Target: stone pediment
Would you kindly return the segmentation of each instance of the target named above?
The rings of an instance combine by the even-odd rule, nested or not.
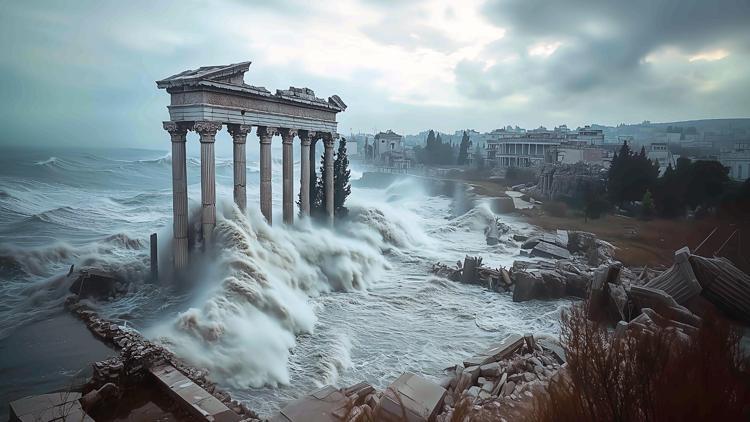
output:
[[[247,61],[234,64],[213,66],[204,66],[194,70],[188,70],[171,76],[157,82],[157,87],[162,89],[171,87],[187,85],[194,85],[201,81],[205,80],[221,82],[240,86],[244,85],[244,73],[248,70],[251,62]]]
[[[194,87],[198,88],[205,87],[227,90],[266,97],[274,97],[282,100],[322,107],[339,111],[345,110],[347,106],[338,95],[333,95],[326,100],[316,97],[314,91],[309,88],[303,88],[291,87],[287,90],[277,90],[274,96],[266,88],[249,85],[244,82],[244,74],[249,68],[251,61],[246,61],[234,64],[214,66],[204,66],[197,69],[189,70],[170,76],[156,82],[158,88],[165,89],[186,87],[190,88]]]

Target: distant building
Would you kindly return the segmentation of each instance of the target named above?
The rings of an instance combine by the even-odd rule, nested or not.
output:
[[[594,129],[587,125],[585,127],[577,129],[577,130],[574,134],[575,140],[586,142],[590,145],[600,146],[604,144],[604,135],[603,130],[599,129]]]
[[[544,164],[555,160],[553,152],[564,139],[561,134],[541,128],[523,133],[498,132],[496,138],[487,141],[485,149],[485,160],[487,165],[491,167],[538,167]]]
[[[553,153],[556,157],[556,161],[565,164],[574,164],[579,162],[583,162],[600,165],[606,168],[609,167],[611,160],[606,150],[598,146],[587,144],[586,141],[568,141],[561,144],[555,148]]]
[[[347,139],[346,143],[346,147],[347,155],[350,156],[355,157],[359,155],[358,142],[355,140]]]
[[[750,178],[750,143],[737,143],[731,148],[722,149],[719,158],[719,160],[724,166],[729,168],[729,177],[734,180],[739,181],[743,181]]]
[[[390,130],[386,132],[381,132],[375,135],[372,147],[373,149],[373,155],[372,159],[374,163],[386,167],[407,170],[410,166],[411,159],[407,157],[406,151],[404,145],[404,137]]]
[[[647,158],[652,161],[657,161],[659,165],[659,175],[663,175],[669,165],[671,164],[673,168],[676,167],[676,162],[679,156],[673,155],[669,149],[669,144],[661,142],[659,143],[651,143],[647,150]]]

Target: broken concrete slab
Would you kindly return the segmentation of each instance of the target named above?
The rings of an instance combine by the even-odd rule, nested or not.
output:
[[[513,289],[513,302],[519,302],[537,299],[552,299],[564,297],[566,294],[566,281],[561,273],[547,270],[534,272],[514,271],[513,278],[515,281]]]
[[[676,302],[682,305],[702,292],[702,288],[694,273],[689,260],[690,254],[689,248],[685,247],[675,252],[673,266],[656,277],[645,285],[646,287],[658,289],[662,290],[674,298]]]
[[[340,414],[350,407],[349,400],[346,395],[334,387],[329,385],[316,390],[305,396],[289,403],[270,419],[271,422],[333,422],[341,420]]]
[[[488,376],[495,377],[499,376],[501,372],[501,368],[499,363],[495,362],[491,362],[480,367],[480,372],[482,376]]]
[[[512,197],[507,196],[502,197],[496,197],[490,199],[490,206],[493,212],[497,214],[503,214],[515,212],[516,210],[515,204]]]
[[[171,365],[163,365],[149,369],[149,370],[161,388],[165,389],[170,396],[175,399],[181,408],[192,415],[199,420],[218,422],[235,422],[241,420],[240,416],[231,410],[219,400],[187,377]]]
[[[117,287],[123,283],[113,274],[92,268],[79,271],[76,279],[70,286],[69,291],[77,295],[82,298],[92,298],[100,300],[105,300],[118,293]]]
[[[504,339],[499,343],[477,356],[464,360],[464,366],[478,366],[508,358],[510,356],[524,344],[524,337],[518,334],[511,334]]]
[[[531,255],[532,256],[555,259],[570,259],[571,255],[568,250],[554,244],[545,242],[539,242],[532,248]]]
[[[46,422],[72,420],[86,422],[93,422],[94,420],[85,413],[80,404],[81,393],[75,392],[60,392],[26,397],[9,403],[9,420],[12,422]]]
[[[406,416],[406,421],[413,422],[433,422],[441,409],[447,391],[435,383],[410,372],[406,372],[390,385],[383,396],[375,413],[382,419],[404,420],[402,416]]]
[[[725,258],[709,258],[693,255],[688,258],[696,276],[703,289],[701,295],[725,313],[746,323],[750,323],[750,275],[745,273]]]

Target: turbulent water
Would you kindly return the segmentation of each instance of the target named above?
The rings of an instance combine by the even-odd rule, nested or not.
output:
[[[144,282],[148,277],[148,235],[159,232],[162,280],[168,279],[169,240],[171,233],[171,161],[166,152],[137,150],[15,151],[0,156],[0,341],[14,335],[23,326],[58,315],[71,281],[65,277],[70,265],[103,267],[131,282],[128,294],[108,304],[95,304],[104,315],[135,325],[149,337],[164,344],[196,366],[209,368],[216,379],[257,412],[266,414],[312,388],[329,383],[344,385],[364,380],[382,388],[406,369],[437,378],[445,368],[515,331],[555,334],[557,314],[564,301],[513,303],[508,296],[430,276],[429,269],[434,262],[453,263],[467,255],[481,255],[489,265],[510,265],[519,248],[511,242],[488,247],[482,231],[496,216],[480,200],[461,215],[453,215],[455,198],[428,195],[417,180],[401,180],[385,189],[354,188],[349,202],[350,221],[335,230],[318,227],[303,219],[291,227],[268,226],[258,213],[258,156],[248,156],[248,213],[243,215],[232,203],[232,159],[217,157],[217,224],[214,245],[192,255],[191,277],[176,286]],[[199,161],[193,157],[188,164],[190,207],[198,209],[200,200]],[[281,212],[280,160],[274,161],[274,209]],[[531,227],[504,215],[502,220],[518,232],[531,231]]]

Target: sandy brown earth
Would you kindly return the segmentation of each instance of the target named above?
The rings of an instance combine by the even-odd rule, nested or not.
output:
[[[656,219],[647,221],[616,215],[608,215],[600,219],[587,221],[580,217],[555,217],[543,214],[538,210],[524,210],[528,222],[545,230],[563,229],[588,231],[611,243],[617,248],[615,256],[627,266],[648,266],[671,265],[674,251],[687,245],[692,251],[705,256],[725,256],[746,272],[750,269],[747,261],[750,257],[750,225],[747,221],[712,218],[694,220],[682,219],[670,220]],[[702,242],[715,230],[706,242]]]

